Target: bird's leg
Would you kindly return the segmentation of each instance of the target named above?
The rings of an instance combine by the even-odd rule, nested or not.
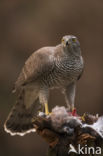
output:
[[[65,89],[65,92],[64,92],[67,105],[68,106],[70,111],[72,111],[72,115],[75,116],[76,114],[76,110],[74,106],[75,96],[75,90],[76,86],[75,83],[73,83],[69,84]]]
[[[43,113],[44,111],[46,115],[51,114],[49,113],[48,102],[43,103],[45,104],[41,104],[41,110]]]
[[[49,111],[48,107],[48,103],[45,103],[45,114],[48,115],[50,114]]]
[[[44,106],[45,110],[45,114],[47,115],[51,114],[49,112],[48,104],[49,92],[50,91],[46,88],[42,88],[40,92],[39,97],[40,103]]]

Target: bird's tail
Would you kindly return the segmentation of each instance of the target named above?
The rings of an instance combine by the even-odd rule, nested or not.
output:
[[[24,98],[24,94],[26,94],[22,91],[18,97],[16,104],[15,104],[10,113],[4,125],[4,127],[5,131],[11,134],[12,135],[20,135],[22,136],[32,131],[35,131],[34,127],[32,123],[32,119],[36,116],[38,111],[40,108],[39,98],[36,98],[34,103],[27,108],[24,102],[25,101]]]

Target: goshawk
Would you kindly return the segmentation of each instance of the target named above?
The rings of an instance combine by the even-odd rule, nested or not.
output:
[[[34,52],[27,60],[15,84],[15,91],[17,94],[17,101],[7,119],[4,125],[5,130],[8,132],[12,135],[18,134],[19,135],[23,135],[34,130],[34,127],[32,123],[32,118],[37,115],[39,107],[45,108],[45,114],[48,115],[49,113],[48,106],[49,90],[55,88],[60,88],[63,92],[64,93],[67,105],[69,108],[69,110],[74,109],[75,89],[77,80],[80,78],[83,71],[84,66],[83,59],[81,55],[80,43],[76,37],[72,35],[68,35],[63,37],[61,42],[59,45],[55,46],[48,47],[44,47]]]

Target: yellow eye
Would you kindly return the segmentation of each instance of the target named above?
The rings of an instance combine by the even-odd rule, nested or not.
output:
[[[76,38],[72,38],[72,41],[75,42],[76,42]]]
[[[64,39],[62,39],[61,41],[63,44],[64,40]]]

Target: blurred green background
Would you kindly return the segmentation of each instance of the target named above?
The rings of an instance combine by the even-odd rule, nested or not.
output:
[[[84,112],[89,112],[93,114],[100,113],[98,114],[103,114],[103,0],[43,0],[0,0],[0,156],[40,156],[44,156],[47,149],[47,145],[42,138],[40,138],[36,133],[29,134],[23,137],[15,136],[12,137],[8,134],[4,132],[3,128],[3,124],[9,112],[15,101],[15,97],[11,93],[12,88],[15,81],[25,61],[32,52],[44,46],[51,46],[59,44],[63,35],[71,34],[76,35],[79,39],[81,44],[82,54],[84,58],[85,62],[85,70],[83,75],[77,85],[76,104],[77,109],[80,114]],[[52,107],[56,105],[65,105],[64,99],[59,90],[56,90],[51,93],[49,104],[51,103]]]

